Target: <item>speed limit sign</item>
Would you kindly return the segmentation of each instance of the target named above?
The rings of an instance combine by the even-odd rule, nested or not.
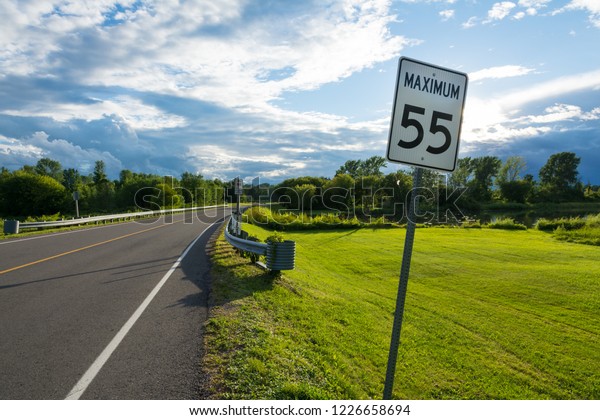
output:
[[[456,166],[462,117],[466,94],[468,78],[467,74],[414,60],[406,57],[401,57],[399,63],[387,152],[387,159],[393,162],[443,171],[453,172]]]

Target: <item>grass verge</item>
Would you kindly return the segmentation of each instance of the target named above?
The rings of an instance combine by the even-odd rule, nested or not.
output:
[[[516,231],[469,229],[419,229],[416,235],[394,393],[396,399],[600,399],[600,282],[600,248],[556,241],[549,235],[536,230]],[[212,398],[249,399],[358,399],[381,398],[404,238],[403,229],[286,232],[286,238],[297,241],[297,269],[275,278],[239,258],[222,238],[216,242],[213,257],[212,309],[205,336],[207,353],[203,361]],[[258,227],[245,225],[250,234],[264,239],[273,232]]]

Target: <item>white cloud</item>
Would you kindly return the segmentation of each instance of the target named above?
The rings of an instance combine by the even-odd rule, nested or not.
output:
[[[19,140],[12,138],[10,138],[0,135],[0,156],[2,156],[3,165],[14,166],[21,166],[21,163],[15,163],[15,161],[21,162],[23,159],[27,160],[43,158],[44,153],[43,149],[32,144],[25,143]]]
[[[338,85],[314,94],[288,95],[290,92],[317,90],[325,85],[346,80],[351,90],[356,88],[356,107],[382,108],[361,98],[372,86],[374,97],[384,77],[391,77],[391,63],[407,46],[415,46],[422,42],[401,35],[408,25],[402,24],[392,11],[413,7],[406,4],[399,8],[391,0],[330,0],[326,2],[269,2],[259,0],[223,0],[215,3],[199,0],[101,0],[75,2],[71,0],[6,0],[0,2],[0,15],[4,17],[0,32],[0,83],[6,127],[19,121],[19,133],[0,138],[0,154],[30,164],[52,152],[60,159],[108,160],[116,170],[199,170],[206,175],[224,177],[242,171],[277,178],[325,167],[330,176],[341,160],[362,158],[370,153],[383,153],[389,128],[389,113],[369,113],[369,121],[358,121],[363,110],[356,108],[348,112],[359,117],[336,115],[334,110],[351,107],[332,105],[331,91],[337,91]],[[479,70],[470,74],[471,82],[528,75],[524,89],[468,98],[463,135],[469,143],[542,135],[552,126],[600,118],[600,110],[576,106],[560,94],[582,89],[600,89],[600,74],[593,72],[531,85],[535,77],[545,77],[556,69],[547,64],[547,74],[540,76],[535,69],[521,65],[492,66],[496,63],[485,54],[487,47],[502,54],[501,43],[511,38],[480,39],[482,47],[466,64],[462,58],[440,60],[474,67],[472,59],[479,60]],[[540,15],[550,0],[479,2],[482,15],[472,17],[462,25],[465,28]],[[434,21],[459,18],[460,13],[470,13],[470,6],[455,6],[454,1],[406,0],[407,3],[437,3],[428,17]],[[572,1],[563,11],[581,9],[596,17],[595,2]],[[508,85],[512,81],[477,83],[473,91]],[[539,108],[528,107],[531,102],[551,98]],[[454,39],[456,57],[466,47]],[[445,25],[450,37],[455,25]],[[530,63],[544,62],[543,58],[532,58]],[[423,38],[431,35],[424,25]]]
[[[520,105],[558,96],[569,93],[584,90],[600,90],[600,70],[596,70],[589,72],[561,77],[537,84],[525,89],[520,90],[505,96],[501,101],[506,105],[517,107]]]
[[[583,113],[580,118],[584,121],[599,120],[600,120],[600,107],[597,107],[587,113]]]
[[[246,150],[243,152],[234,148],[215,145],[206,145],[202,146],[189,146],[188,159],[196,168],[199,173],[209,176],[216,176],[225,179],[229,173],[234,173],[245,165],[252,165],[257,167],[268,168],[276,167],[279,169],[261,170],[254,171],[255,176],[270,178],[274,178],[284,176],[291,170],[297,170],[306,168],[307,163],[282,156],[275,151],[267,154],[260,151],[254,153]]]
[[[516,3],[505,1],[503,2],[495,3],[489,11],[487,15],[488,19],[483,23],[488,23],[497,20],[501,20],[507,17],[510,13],[512,9],[516,7]]]
[[[439,12],[439,14],[444,22],[454,17],[455,15],[455,11],[451,9],[447,9],[449,10],[444,10]]]
[[[477,23],[479,20],[477,17],[473,16],[461,25],[464,29],[468,29],[473,27],[477,25]]]
[[[256,112],[274,119],[280,115],[278,107],[271,102],[286,92],[316,89],[325,84],[339,81],[359,71],[398,56],[403,47],[420,42],[391,34],[388,26],[396,17],[389,12],[390,4],[387,0],[360,1],[346,0],[325,4],[295,4],[293,14],[262,8],[261,2],[250,4],[243,0],[233,0],[208,3],[199,1],[119,2],[122,11],[117,13],[116,2],[108,0],[88,2],[54,1],[43,7],[27,2],[7,1],[1,6],[8,22],[16,21],[13,30],[2,31],[2,40],[7,47],[0,55],[0,75],[33,75],[57,79],[66,78],[82,85],[116,87],[196,99],[247,112]],[[12,115],[45,115],[62,121],[72,118],[91,119],[102,115],[121,114],[135,129],[158,129],[185,125],[185,119],[172,115],[159,115],[158,111],[132,99],[107,99],[92,105],[57,104],[51,109],[20,109]],[[331,116],[321,115],[304,116],[300,119],[309,123],[325,116],[324,124],[330,124]],[[211,36],[214,30],[219,31],[219,36]],[[284,13],[280,17],[269,13]],[[254,12],[251,7],[261,7]]]
[[[181,127],[186,125],[186,121],[183,117],[167,113],[155,107],[147,105],[139,100],[126,95],[120,95],[111,99],[103,100],[91,98],[92,104],[57,103],[50,106],[46,103],[33,103],[21,109],[7,110],[3,114],[26,117],[28,116],[47,117],[59,122],[66,122],[76,119],[89,121],[98,120],[108,115],[115,115],[121,117],[133,130],[160,130],[160,129]]]
[[[597,0],[571,0],[567,5],[559,9],[554,11],[553,14],[556,14],[572,10],[581,10],[589,12],[589,20],[595,27],[600,28],[600,2]]]
[[[481,142],[512,140],[523,137],[530,137],[549,132],[554,129],[553,124],[571,121],[590,121],[600,119],[600,108],[595,108],[587,112],[580,107],[575,105],[557,103],[544,109],[544,113],[540,115],[532,115],[520,116],[521,109],[527,105],[542,100],[580,91],[586,89],[600,89],[600,71],[591,72],[564,77],[533,85],[528,88],[494,98],[483,99],[475,97],[468,98],[466,104],[462,135],[466,142],[471,144]]]
[[[509,16],[517,7],[524,9],[516,12],[511,18],[515,20],[521,20],[527,16],[533,16],[537,15],[539,10],[545,8],[551,0],[521,0],[517,3],[511,1],[495,2],[492,7],[487,13],[487,17],[485,19],[481,19],[475,16],[468,19],[468,21],[463,23],[462,26],[465,29],[471,28],[475,26],[480,22],[483,24],[488,24],[503,20]]]
[[[529,14],[534,14],[538,12],[536,11],[547,6],[551,1],[552,0],[519,0],[518,3],[519,6],[527,9]]]
[[[120,170],[122,166],[120,160],[116,158],[108,151],[101,151],[93,149],[85,149],[66,140],[62,139],[50,139],[47,133],[43,132],[37,132],[32,135],[22,139],[8,138],[4,136],[0,136],[0,153],[4,164],[14,169],[18,169],[24,165],[34,165],[40,158],[49,157],[60,162],[64,168],[87,168],[90,172],[95,161],[102,160],[106,163],[107,169],[113,171]]]
[[[533,69],[517,65],[506,65],[504,66],[500,66],[483,69],[475,72],[469,73],[469,81],[478,81],[486,79],[496,79],[514,77],[521,76],[529,74],[535,70]]]
[[[523,120],[535,123],[546,123],[577,120],[584,121],[600,120],[600,108],[595,108],[588,112],[586,112],[579,106],[575,105],[563,104],[558,103],[554,105],[546,108],[544,115],[536,116],[528,116],[523,118]]]
[[[584,114],[580,106],[561,104],[557,104],[546,108],[544,115],[528,116],[521,119],[524,123],[539,123],[543,124],[576,119],[581,119]]]

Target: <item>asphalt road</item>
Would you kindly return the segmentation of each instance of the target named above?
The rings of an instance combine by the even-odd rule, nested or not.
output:
[[[200,393],[199,361],[202,349],[202,325],[207,315],[208,259],[205,252],[207,242],[229,210],[220,208],[150,220],[98,227],[77,231],[0,242],[0,399],[195,399]],[[187,248],[185,258],[177,262]]]

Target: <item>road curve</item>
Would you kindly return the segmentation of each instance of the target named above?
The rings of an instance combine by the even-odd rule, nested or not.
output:
[[[207,315],[207,292],[209,265],[205,250],[209,237],[216,231],[229,209],[218,208],[148,220],[0,242],[0,399],[63,399],[67,397],[86,399],[195,399],[200,393],[199,362],[202,338],[201,326]],[[113,348],[98,367],[98,361],[112,344]],[[177,262],[186,250],[186,257]]]

